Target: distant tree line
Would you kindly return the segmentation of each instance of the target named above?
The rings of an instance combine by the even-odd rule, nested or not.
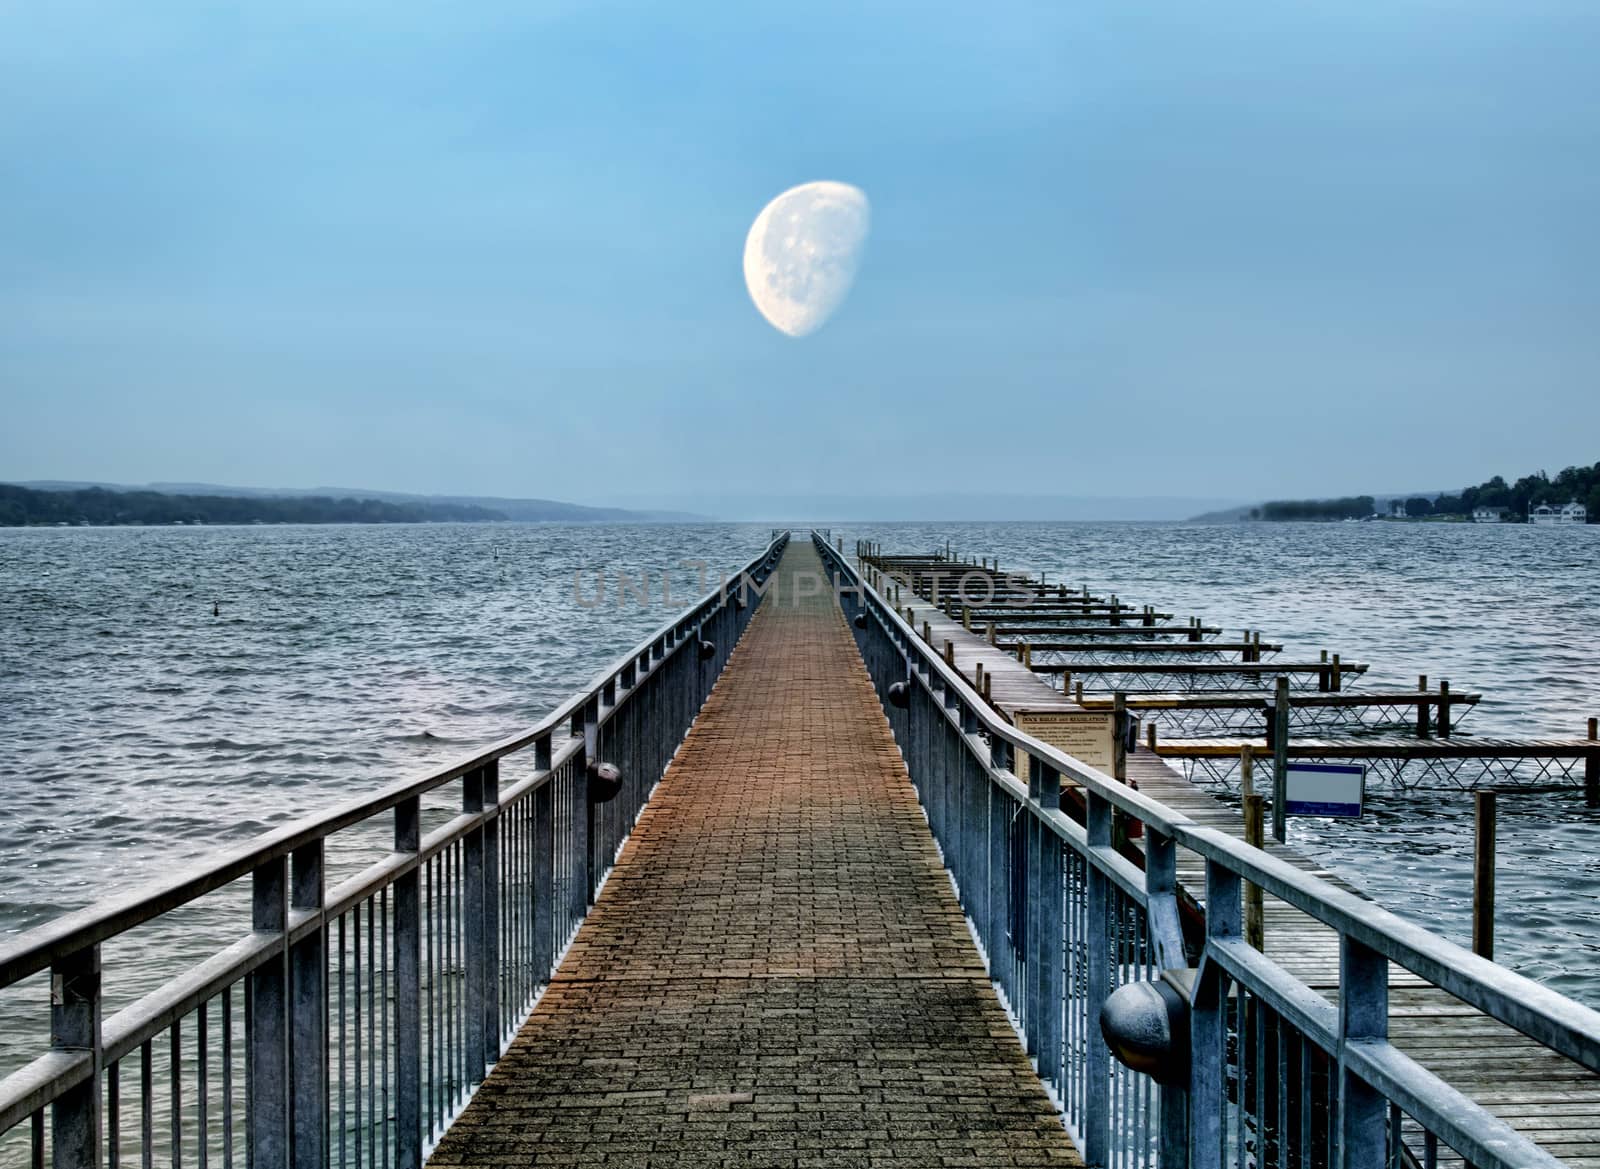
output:
[[[1252,510],[1250,518],[1276,521],[1299,520],[1341,520],[1345,518],[1364,518],[1373,514],[1375,509],[1374,497],[1366,495],[1326,500],[1272,501]]]
[[[148,491],[119,492],[102,488],[50,491],[0,484],[0,526],[227,524],[411,523],[444,521],[479,522],[506,520],[504,514],[474,505],[427,502],[392,502],[368,499],[316,497],[238,497],[170,494]]]
[[[1525,520],[1530,508],[1542,505],[1561,506],[1573,501],[1586,505],[1588,523],[1600,523],[1600,462],[1590,466],[1570,466],[1553,478],[1543,471],[1522,477],[1509,485],[1499,474],[1476,486],[1430,498],[1418,495],[1403,501],[1406,517],[1470,517],[1478,507],[1501,508],[1510,522]],[[1250,518],[1264,520],[1336,520],[1346,518],[1363,518],[1375,513],[1374,497],[1368,495],[1329,500],[1273,501],[1251,510]]]

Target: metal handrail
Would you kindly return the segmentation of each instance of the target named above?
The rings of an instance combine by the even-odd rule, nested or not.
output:
[[[1390,961],[1587,1069],[1600,1071],[1600,1013],[1402,919],[1379,906],[1178,812],[1012,726],[851,566],[844,554],[813,533],[813,542],[833,570],[842,605],[868,615],[862,650],[872,672],[879,654],[874,680],[886,697],[891,673],[925,697],[993,786],[1088,865],[1089,879],[1113,883],[1132,905],[1149,913],[1152,949],[1160,956],[1183,953],[1170,934],[1175,922],[1157,923],[1155,893],[1172,890],[1172,847],[1183,847],[1207,861],[1210,917],[1196,982],[1211,1024],[1237,1007],[1216,1001],[1218,978],[1228,978],[1300,1031],[1296,1032],[1342,1060],[1340,1068],[1368,1068],[1367,1091],[1387,1094],[1385,1107],[1406,1108],[1432,1139],[1444,1138],[1475,1164],[1511,1169],[1560,1164],[1541,1149],[1404,1056],[1381,1035],[1347,1030],[1348,1018],[1365,1010],[1386,1014],[1386,976],[1371,973]],[[1364,971],[1343,990],[1346,1014],[1238,940],[1237,899],[1240,882],[1247,880],[1330,927],[1339,937],[1351,970]],[[921,744],[902,740],[902,750],[923,795],[942,847],[959,857],[970,829],[958,816],[943,828],[943,803],[972,797],[948,793],[951,760],[919,766]],[[1113,810],[1145,824],[1148,858],[1143,890],[1134,888],[1129,864],[1108,842]],[[1195,1132],[1195,1164],[1214,1164],[1207,1142],[1218,1133],[1201,1103],[1180,1127]],[[1064,777],[1080,785],[1088,803],[1088,828],[1081,827],[1059,810],[1059,782]],[[1190,1085],[1214,1112],[1226,1106],[1225,1070],[1213,1066]],[[1162,1163],[1186,1164],[1190,1150],[1169,1148],[1178,1118],[1163,1114]],[[1384,1137],[1371,1134],[1375,1104],[1366,1108],[1365,1144],[1349,1163],[1358,1165]],[[1057,1041],[1025,1017],[1022,1024],[1030,1049]],[[1091,1162],[1107,1154],[1103,1129],[1098,1148],[1092,1134],[1087,1151]],[[897,734],[911,731],[905,715],[889,710]],[[1027,786],[1016,778],[1016,760],[1029,759]],[[1050,960],[1024,951],[1012,957],[1023,965]],[[1040,1072],[1060,1089],[1065,1073],[1052,1078],[1042,1057]],[[881,650],[865,642],[873,629],[885,639]],[[1093,1035],[1085,1048],[1091,1063],[1098,1057]],[[1012,983],[1037,996],[1035,982]]]
[[[727,583],[710,591],[686,612],[662,625],[533,725],[451,762],[270,831],[234,847],[220,850],[191,872],[151,881],[110,899],[90,905],[33,928],[0,945],[0,990],[45,968],[59,956],[108,939],[241,878],[264,863],[290,854],[298,847],[357,824],[554,735],[655,643],[683,634],[728,596]],[[762,564],[772,564],[787,535],[778,537],[744,569],[749,574]]]
[[[65,915],[0,945],[0,991],[48,967],[52,972],[52,1041],[49,1050],[0,1081],[0,1137],[32,1116],[34,1161],[44,1158],[44,1114],[51,1112],[50,1156],[57,1167],[92,1165],[117,1148],[119,1061],[139,1056],[146,1160],[150,1159],[150,1112],[163,1089],[173,1100],[172,1142],[203,1147],[208,1139],[204,1082],[197,1100],[199,1130],[178,1124],[184,1065],[179,1059],[180,1025],[192,1016],[201,1070],[209,1041],[206,1007],[221,1003],[223,1083],[238,1065],[246,1077],[248,1132],[241,1141],[257,1165],[273,1163],[294,1145],[296,1163],[328,1159],[331,986],[339,986],[338,1062],[345,1066],[345,956],[355,960],[356,1148],[392,1137],[396,1169],[421,1164],[426,1127],[433,1136],[498,1055],[585,913],[609,862],[752,614],[745,584],[759,597],[789,537],[782,532],[744,569],[657,630],[533,726],[452,762],[223,850],[191,869]],[[254,878],[252,931],[100,1022],[100,944],[245,876]],[[332,888],[324,888],[324,845],[329,836],[388,812],[395,813],[395,849]],[[368,1092],[374,1091],[381,1056],[387,1102],[394,1058],[395,1113],[361,1119],[360,973],[363,909],[369,958],[384,969],[367,971],[367,1022],[375,1027],[373,998],[383,996],[383,1042],[368,1032]],[[628,799],[606,808],[586,787],[585,768],[606,741],[654,772],[627,777]],[[420,833],[420,797],[458,779],[463,783],[463,810],[426,834]],[[500,792],[498,761],[532,746],[536,772]],[[151,1089],[151,1042],[167,1030],[172,1038],[171,1084]],[[322,989],[274,1015],[261,1001],[303,984]],[[233,988],[245,981],[245,1042],[232,1045]],[[418,973],[422,937],[442,946],[438,979]],[[285,1127],[287,1093],[324,1123]],[[232,1094],[224,1092],[225,1149],[233,1150]],[[428,1017],[426,1076],[419,1027],[424,1006]],[[453,1077],[432,1081],[435,1050]],[[345,947],[345,922],[354,922],[354,949]],[[340,1081],[340,1142],[344,1141],[344,1086]],[[382,928],[386,947],[377,953],[371,935]],[[435,1049],[434,1019],[447,1029]],[[326,1047],[303,1059],[305,1042]],[[502,978],[515,1001],[501,1003]],[[396,1033],[388,1033],[392,997]]]

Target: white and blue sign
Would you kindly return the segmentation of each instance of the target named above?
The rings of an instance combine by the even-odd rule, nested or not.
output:
[[[1350,818],[1360,818],[1363,810],[1366,769],[1364,765],[1328,764],[1295,762],[1287,764],[1285,777],[1286,813],[1292,815]]]

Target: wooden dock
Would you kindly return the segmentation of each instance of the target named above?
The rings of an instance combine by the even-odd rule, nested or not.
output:
[[[1594,740],[1584,738],[1519,740],[1475,737],[1459,738],[1402,739],[1367,737],[1337,738],[1295,737],[1282,748],[1288,759],[1414,760],[1489,759],[1514,760],[1553,759],[1585,760],[1600,750]],[[1163,758],[1238,759],[1247,748],[1258,758],[1271,759],[1274,749],[1266,738],[1158,739],[1153,752]]]
[[[1389,1020],[1391,1039],[1408,1055],[1570,1167],[1600,1169],[1600,1076],[1558,1055],[1401,968],[1390,965]],[[949,645],[949,656],[970,680],[981,662],[995,709],[1012,721],[1029,711],[1109,710],[1111,699],[1098,696],[1080,706],[1013,657],[1003,653],[920,597],[900,607],[917,629],[929,629],[935,646]],[[1264,954],[1335,1005],[1339,999],[1340,952],[1337,934],[1317,920],[1272,896],[1263,897]],[[1239,812],[1168,765],[1161,754],[1138,744],[1126,754],[1126,778],[1145,794],[1207,826],[1243,840],[1245,827]],[[1268,841],[1265,851],[1303,871],[1363,896],[1358,887],[1293,847]],[[1205,874],[1198,858],[1179,850],[1178,877],[1187,901],[1203,914],[1205,906]],[[1421,1166],[1430,1163],[1420,1134],[1409,1130],[1406,1165]],[[1468,740],[1420,740],[1418,749],[1472,751]],[[1129,703],[1188,701],[1190,695],[1128,696]],[[1592,740],[1547,745],[1559,750],[1595,750]],[[1464,1163],[1441,1146],[1436,1164],[1459,1167]],[[1347,701],[1344,695],[1329,692],[1306,701]],[[1483,1052],[1494,1051],[1494,1073],[1486,1073]],[[1260,701],[1259,693],[1235,697],[1246,704]],[[1242,743],[1235,741],[1220,749],[1238,754]],[[1410,702],[1424,702],[1428,695],[1405,693]]]
[[[1001,1008],[968,930],[866,672],[832,598],[821,594],[793,604],[763,604],[647,808],[544,998],[430,1159],[430,1166],[619,1165],[818,1167],[1071,1166],[1082,1163]],[[780,575],[821,568],[810,544],[795,542],[784,555]]]

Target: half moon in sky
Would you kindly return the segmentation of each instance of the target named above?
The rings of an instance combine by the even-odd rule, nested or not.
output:
[[[767,203],[749,230],[744,251],[744,272],[748,290],[758,310],[776,328],[792,337],[804,336],[820,328],[844,300],[854,280],[869,224],[869,202],[863,191],[850,184],[820,180],[791,188]]]

